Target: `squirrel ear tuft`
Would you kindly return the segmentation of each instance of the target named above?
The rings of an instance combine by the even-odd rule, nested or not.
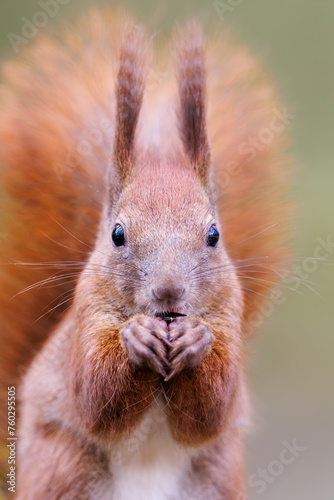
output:
[[[144,90],[144,67],[145,51],[143,48],[143,33],[141,28],[129,22],[124,28],[120,54],[119,67],[115,92],[116,98],[116,107],[115,134],[113,156],[113,168],[116,172],[121,189],[122,188],[131,168],[135,134],[139,114],[142,103]]]
[[[178,95],[179,99],[178,114],[179,127],[182,140],[185,151],[192,165],[200,177],[204,184],[206,184],[210,159],[210,153],[207,136],[206,127],[206,85],[205,52],[202,29],[195,21],[188,23],[185,29],[178,29],[176,48],[176,74],[178,86]]]

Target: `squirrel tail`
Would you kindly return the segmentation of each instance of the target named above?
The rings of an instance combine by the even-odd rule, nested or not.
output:
[[[274,84],[266,77],[261,66],[249,53],[248,49],[228,40],[224,43],[219,39],[207,49],[208,97],[207,124],[213,162],[213,181],[220,217],[223,227],[226,248],[234,264],[244,291],[244,334],[248,335],[261,326],[272,310],[275,299],[274,285],[286,274],[284,268],[291,243],[291,222],[292,206],[289,200],[291,181],[291,157],[286,153],[288,142],[288,130],[294,117],[280,101]]]
[[[5,62],[2,67],[2,84],[0,88],[0,176],[1,180],[0,277],[1,342],[0,361],[1,401],[7,401],[7,388],[17,385],[29,362],[50,334],[52,328],[70,304],[77,278],[93,246],[99,222],[104,187],[105,165],[110,157],[114,131],[114,89],[119,51],[121,20],[106,12],[102,15],[94,12],[81,21],[77,31],[70,30],[65,34],[66,48],[63,41],[46,37],[40,39],[14,61]],[[1,419],[1,437],[6,436],[7,428],[5,417]],[[82,39],[77,33],[83,33]]]

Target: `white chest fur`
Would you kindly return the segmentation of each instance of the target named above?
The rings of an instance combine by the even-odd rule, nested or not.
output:
[[[180,480],[189,470],[191,458],[196,450],[181,446],[173,439],[167,424],[167,418],[159,404],[155,404],[147,414],[132,435],[126,438],[112,447],[110,455],[110,471],[112,476],[110,489],[99,497],[103,500],[176,500],[180,498]]]

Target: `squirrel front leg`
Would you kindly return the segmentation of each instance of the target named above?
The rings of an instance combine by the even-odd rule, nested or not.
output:
[[[83,322],[84,328],[81,330],[79,325],[72,351],[73,377],[73,388],[77,414],[89,432],[96,435],[113,437],[129,430],[137,423],[154,399],[154,391],[158,388],[161,375],[165,376],[164,367],[166,351],[165,322],[142,315],[138,315],[118,324],[106,316],[103,320],[100,313]]]
[[[173,346],[168,355],[170,361],[171,373],[165,391],[171,414],[171,427],[177,439],[186,444],[199,444],[219,434],[223,429],[233,405],[238,386],[240,365],[240,339],[237,326],[225,320],[214,319],[210,321],[195,317],[180,319],[170,325]]]

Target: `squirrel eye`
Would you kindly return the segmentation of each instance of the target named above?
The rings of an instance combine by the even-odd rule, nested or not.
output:
[[[125,242],[125,236],[123,227],[119,224],[116,224],[116,225],[112,233],[112,239],[116,247],[124,246]]]
[[[207,245],[213,247],[214,247],[217,245],[219,238],[219,233],[215,225],[212,225],[209,230],[207,240]]]

